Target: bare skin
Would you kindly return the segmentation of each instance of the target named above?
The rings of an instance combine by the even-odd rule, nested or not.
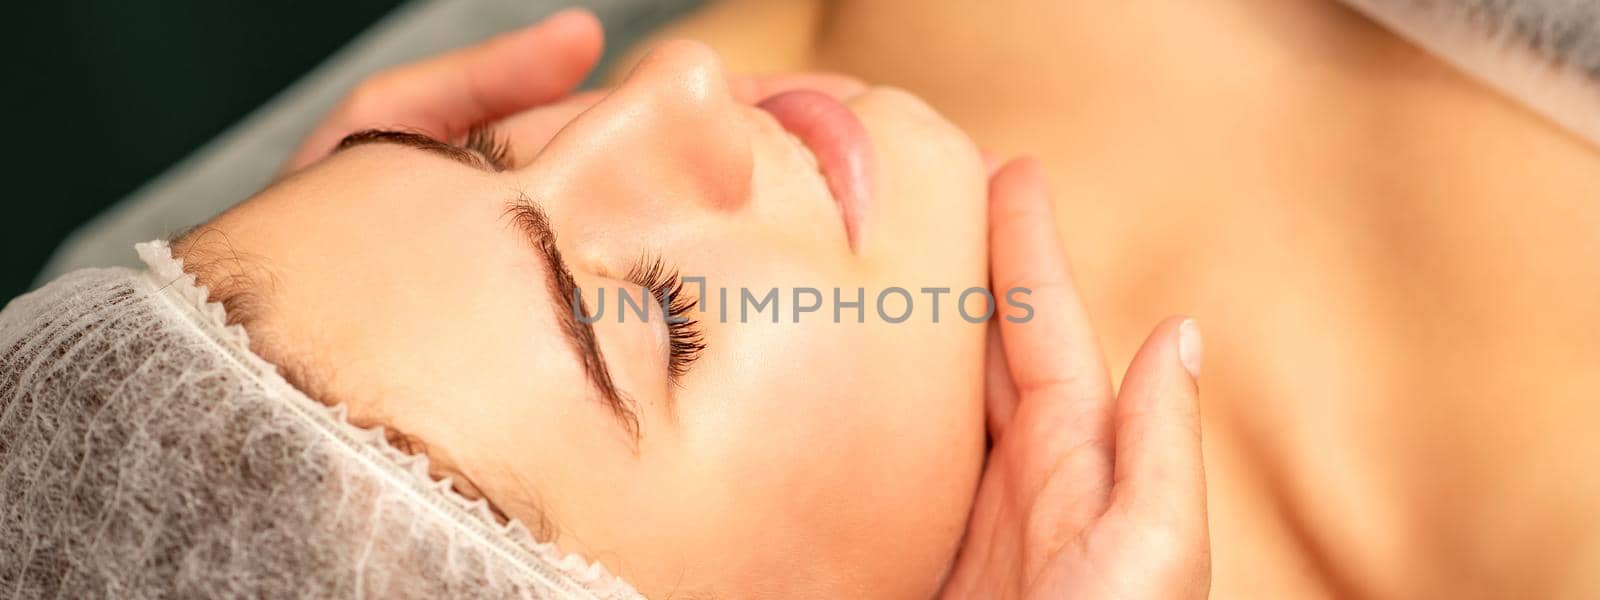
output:
[[[1203,422],[1216,597],[1581,597],[1600,593],[1600,545],[1593,508],[1600,500],[1600,447],[1590,430],[1600,414],[1600,310],[1600,152],[1330,0],[1213,0],[1209,2],[1059,2],[929,3],[906,0],[733,2],[711,5],[660,35],[701,39],[719,50],[735,71],[834,70],[909,89],[924,98],[992,152],[1039,156],[1053,187],[1059,224],[1082,298],[1112,365],[1127,365],[1157,319],[1176,312],[1195,315],[1208,332]]]
[[[582,11],[565,11],[533,26],[490,39],[481,44],[373,75],[361,85],[310,134],[284,168],[286,180],[208,224],[204,232],[177,242],[181,256],[199,259],[197,270],[209,284],[220,281],[224,305],[238,297],[238,281],[261,282],[252,299],[258,303],[239,320],[257,340],[257,351],[296,366],[288,372],[296,383],[328,402],[359,395],[345,403],[358,422],[381,424],[406,433],[411,449],[432,455],[439,475],[455,478],[457,489],[471,497],[485,497],[516,517],[539,524],[542,537],[580,546],[588,558],[625,568],[618,572],[642,591],[672,597],[698,587],[696,594],[747,596],[761,588],[782,590],[784,597],[838,597],[839,590],[827,591],[843,580],[854,597],[898,597],[997,598],[1006,597],[1153,598],[1204,597],[1209,587],[1208,549],[1197,396],[1203,344],[1195,322],[1176,316],[1157,326],[1127,370],[1120,392],[1112,387],[1099,344],[1075,291],[1056,228],[1047,183],[1037,162],[1026,158],[991,164],[988,191],[990,281],[995,289],[1027,288],[1039,309],[1026,323],[997,319],[988,327],[989,349],[984,355],[984,416],[993,450],[987,456],[977,490],[961,490],[960,468],[951,462],[952,440],[980,441],[975,421],[938,423],[932,395],[903,382],[890,382],[890,391],[870,404],[879,408],[893,404],[890,398],[912,399],[920,404],[917,417],[894,419],[895,423],[936,437],[934,460],[910,461],[937,469],[938,476],[917,478],[925,485],[905,486],[905,477],[870,477],[871,482],[888,482],[917,499],[915,504],[952,520],[965,519],[964,527],[930,527],[925,523],[911,525],[912,533],[893,533],[891,514],[918,514],[904,500],[874,511],[870,485],[854,487],[849,500],[826,511],[843,514],[839,507],[867,508],[874,523],[863,531],[875,539],[901,542],[901,550],[886,550],[859,539],[825,535],[823,523],[812,517],[800,531],[822,534],[826,544],[863,557],[842,564],[829,558],[816,541],[804,543],[806,560],[798,563],[773,540],[784,532],[770,517],[758,519],[764,525],[744,531],[763,540],[760,545],[777,552],[784,576],[761,572],[757,558],[772,552],[751,552],[748,540],[724,545],[738,550],[739,560],[716,559],[708,549],[684,551],[690,536],[683,529],[728,533],[736,530],[723,511],[694,510],[717,521],[715,527],[695,526],[696,520],[681,517],[640,519],[640,507],[627,508],[600,521],[643,524],[632,531],[667,531],[668,546],[649,549],[594,537],[606,528],[579,524],[584,519],[565,510],[561,522],[551,521],[552,502],[530,515],[525,511],[529,478],[546,478],[553,471],[548,467],[495,468],[506,456],[555,458],[564,463],[577,448],[550,448],[541,453],[527,439],[475,457],[470,440],[492,438],[507,426],[520,430],[515,414],[553,399],[563,404],[556,377],[540,377],[547,393],[521,394],[514,402],[483,406],[494,394],[470,394],[450,403],[450,415],[431,414],[427,404],[415,404],[393,386],[416,368],[392,368],[366,382],[391,391],[377,396],[352,390],[347,377],[362,368],[343,368],[339,380],[316,378],[320,355],[346,347],[335,339],[360,345],[385,337],[382,323],[393,322],[412,332],[432,318],[418,313],[399,318],[370,319],[374,303],[358,300],[362,312],[335,318],[306,316],[348,305],[338,299],[372,297],[371,290],[348,289],[351,279],[372,282],[397,277],[404,282],[395,289],[430,289],[424,312],[445,317],[458,335],[429,336],[426,348],[439,348],[452,339],[469,341],[474,348],[448,352],[459,356],[508,357],[519,364],[552,349],[552,345],[482,352],[488,336],[480,332],[459,335],[463,329],[487,323],[499,329],[516,315],[488,316],[482,301],[469,301],[477,318],[458,319],[444,290],[493,290],[496,298],[512,298],[522,277],[500,275],[474,284],[460,285],[469,272],[458,265],[490,263],[496,251],[479,247],[472,258],[455,261],[449,285],[429,284],[423,266],[445,250],[450,233],[467,233],[474,241],[494,238],[471,224],[447,220],[470,212],[471,183],[458,177],[453,184],[431,189],[422,182],[475,165],[502,174],[529,165],[509,153],[489,152],[465,142],[469,165],[438,160],[415,162],[416,156],[388,154],[384,161],[350,162],[348,153],[329,156],[333,141],[376,126],[401,127],[446,139],[461,139],[461,132],[474,123],[493,122],[515,148],[540,148],[534,163],[552,162],[571,149],[551,148],[549,138],[560,130],[588,143],[605,143],[607,136],[580,131],[620,102],[630,115],[651,115],[656,125],[696,128],[693,136],[610,121],[615,128],[638,129],[630,139],[697,139],[687,161],[659,171],[680,176],[718,165],[719,148],[705,121],[662,100],[685,100],[670,93],[677,84],[716,81],[720,63],[703,45],[678,43],[663,45],[620,88],[563,97],[597,58],[601,41],[598,21]],[[898,98],[888,114],[900,117],[925,113],[917,100],[893,90],[872,89],[851,78],[822,73],[789,73],[777,75],[726,78],[726,99],[738,104],[753,104],[788,90],[802,89],[850,102],[873,98]],[[952,190],[951,182],[923,176],[911,180],[942,184],[914,194],[895,194],[893,185],[880,188],[885,208],[895,197],[909,197],[918,217],[903,217],[883,226],[886,232],[922,217],[953,219],[967,227],[985,222],[962,208],[977,196],[955,197],[929,190]],[[836,423],[849,423],[847,438],[876,445],[885,436],[859,433],[870,417],[849,414],[820,400],[845,391],[837,388],[831,393],[811,393],[782,403],[789,423],[795,423],[793,407]],[[329,249],[322,244],[330,239],[346,241],[375,233],[383,239],[358,243],[357,247],[382,247],[378,255],[397,262],[364,265],[356,279],[342,262],[296,260],[296,255],[352,257],[362,252],[354,248]],[[255,272],[220,273],[219,269],[237,269],[238,262],[207,263],[205,235],[227,240],[229,252],[247,245],[267,252],[254,255]],[[924,153],[940,147],[938,122],[926,121],[921,136],[876,138],[874,149],[887,159],[895,148],[921,148]],[[491,360],[472,360],[449,373],[450,385],[509,379]],[[716,483],[675,476],[650,486],[650,506],[665,505],[676,489],[707,489],[731,483],[735,478]],[[599,498],[578,491],[584,506],[605,505],[604,497],[629,496],[624,488],[665,470],[658,464],[635,476],[599,487]],[[912,172],[960,174],[963,161],[975,167],[978,156],[969,145],[955,144],[945,164],[920,166]],[[918,369],[928,361],[909,360],[901,353],[868,352],[855,354],[825,353],[857,367],[874,364],[873,358],[885,356]],[[606,157],[632,166],[670,161],[674,154],[650,145],[642,155],[623,157],[613,147]],[[791,483],[781,495],[850,483],[843,471],[828,468],[827,482],[793,485],[801,479],[791,476],[775,479]],[[361,353],[367,361],[378,354],[418,356],[417,336],[408,335],[409,341],[390,339],[377,345],[382,351]],[[415,220],[385,221],[380,218],[411,214],[419,190],[423,198],[446,203],[428,210],[424,228],[417,229]],[[802,464],[825,464],[825,453],[814,449],[842,447],[838,442],[814,443],[820,436],[810,435],[812,450],[782,453]],[[565,421],[569,431],[607,432],[611,427],[586,428],[581,417],[571,414],[531,419],[543,423]],[[546,500],[573,495],[573,487],[546,479],[537,492]],[[376,190],[356,173],[375,169],[379,180],[405,179],[404,187]],[[316,214],[282,221],[281,209],[309,198]],[[403,294],[379,294],[384,310],[403,311]],[[693,216],[695,205],[685,204],[659,215],[672,221]],[[892,240],[883,247],[900,252],[923,246],[915,240]],[[391,242],[398,239],[432,238],[435,243],[401,248]],[[315,342],[285,342],[307,333],[307,323],[318,323]],[[580,204],[593,209],[629,196],[619,193],[597,203],[592,196]],[[612,361],[627,369],[630,343],[609,347],[623,356]],[[943,508],[931,501],[952,483],[958,485]],[[488,421],[461,422],[460,415],[475,412],[491,414]],[[603,471],[592,451],[583,463],[586,471]],[[644,90],[661,94],[632,104],[625,99]],[[629,222],[626,214],[601,218],[613,228]],[[297,300],[293,290],[317,289],[311,301]],[[792,172],[803,177],[817,177],[814,169],[801,165]],[[318,233],[315,228],[332,222],[340,233]],[[775,505],[770,499],[739,510],[752,515],[752,508]],[[895,445],[904,448],[915,438],[899,434]],[[339,215],[352,209],[367,218],[341,219]],[[508,473],[520,484],[508,490],[503,484]],[[708,115],[737,121],[739,115],[722,112]],[[762,357],[759,347],[740,353],[746,357]],[[410,163],[403,176],[392,168],[396,163]],[[450,436],[450,430],[472,430],[468,437]],[[771,428],[739,427],[744,430],[759,429],[770,442]],[[352,138],[376,143],[370,131]],[[748,454],[762,444],[746,444],[739,454]],[[928,533],[950,540],[945,545],[924,536]],[[762,468],[781,467],[781,461],[766,460]],[[522,328],[512,326],[513,338],[524,339]],[[918,465],[903,465],[892,469],[903,474]],[[976,459],[982,452],[974,443],[969,454]],[[890,371],[874,367],[878,381]],[[747,258],[759,244],[742,248]],[[614,183],[620,179],[611,170],[605,177]],[[860,465],[862,453],[847,452]],[[485,411],[461,410],[474,403]],[[948,259],[935,259],[934,264],[952,265]],[[719,96],[700,94],[702,103]],[[817,242],[814,229],[803,237]],[[865,572],[866,578],[853,577],[850,572]],[[659,192],[662,180],[648,186]],[[651,574],[666,572],[665,582]],[[582,198],[583,194],[549,194]],[[559,180],[546,174],[539,181]],[[805,202],[783,202],[799,208]],[[326,293],[342,285],[342,293]],[[708,239],[729,239],[716,233]],[[947,547],[961,540],[959,550]],[[329,278],[306,286],[320,276]],[[645,455],[634,453],[636,464]],[[350,330],[376,325],[378,329]],[[969,244],[981,241],[968,235]]]

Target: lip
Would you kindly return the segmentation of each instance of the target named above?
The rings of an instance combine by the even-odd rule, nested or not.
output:
[[[852,250],[858,251],[866,229],[871,205],[872,150],[870,138],[864,125],[848,107],[832,97],[817,91],[801,89],[779,93],[758,103],[757,107],[771,114],[782,127],[801,141],[817,159],[819,169],[836,203]]]

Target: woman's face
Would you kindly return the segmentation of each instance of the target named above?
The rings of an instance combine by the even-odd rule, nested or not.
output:
[[[266,355],[312,374],[315,395],[348,404],[355,419],[387,424],[413,437],[459,485],[554,539],[562,549],[598,560],[646,594],[924,596],[932,592],[961,535],[983,456],[981,377],[984,327],[965,321],[955,307],[961,290],[986,284],[984,172],[973,144],[921,102],[899,91],[874,89],[841,100],[864,130],[812,95],[776,100],[764,109],[734,101],[716,55],[693,43],[662,45],[608,95],[532,110],[497,126],[515,158],[498,171],[476,154],[459,155],[379,139],[351,145],[216,218],[193,239],[225,243],[262,300],[251,331]],[[655,306],[643,322],[630,306],[619,323],[618,288],[642,296],[633,272],[643,258],[692,279],[683,289],[694,327],[670,327]],[[896,324],[879,315],[879,293],[902,287],[913,301],[908,319]],[[572,287],[592,314],[605,311],[589,326],[572,317]],[[898,320],[907,297],[890,293],[881,310]],[[982,315],[984,299],[968,296],[969,315]],[[776,306],[758,304],[776,287]]]

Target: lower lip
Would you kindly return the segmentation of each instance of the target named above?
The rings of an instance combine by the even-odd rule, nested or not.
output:
[[[837,204],[851,248],[859,251],[864,232],[871,200],[871,177],[872,155],[869,136],[863,124],[852,111],[837,100],[820,92],[809,90],[795,90],[777,94],[761,102],[756,106],[772,115],[783,128],[798,138],[816,157],[820,170]]]

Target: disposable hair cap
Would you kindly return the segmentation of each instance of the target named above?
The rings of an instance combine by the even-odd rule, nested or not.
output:
[[[426,457],[402,453],[387,442],[382,431],[350,425],[342,406],[326,407],[288,384],[273,366],[250,351],[244,328],[227,325],[224,313],[161,241],[136,248],[148,268],[78,270],[12,302],[0,316],[0,597],[124,597],[639,598],[634,590],[596,565],[535,540],[520,522],[500,523],[482,501],[470,501],[453,491],[449,480],[430,478]]]

